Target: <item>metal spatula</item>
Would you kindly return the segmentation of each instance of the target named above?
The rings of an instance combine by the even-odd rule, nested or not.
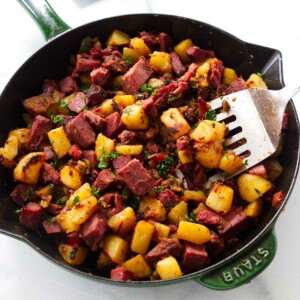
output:
[[[224,140],[224,146],[228,147],[234,151],[236,155],[248,154],[247,163],[234,174],[229,177],[232,177],[248,169],[262,161],[274,153],[279,145],[282,126],[283,116],[287,105],[291,98],[300,91],[300,87],[292,88],[286,87],[277,91],[258,88],[254,88],[237,92],[211,101],[211,109],[217,111],[217,121],[224,121],[229,129],[228,137]],[[211,182],[220,179],[225,179],[221,175],[217,174],[208,179]],[[226,100],[230,107],[227,112],[222,111],[222,105],[223,107]]]

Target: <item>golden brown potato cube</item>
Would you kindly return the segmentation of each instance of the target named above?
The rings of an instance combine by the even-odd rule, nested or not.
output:
[[[116,145],[115,150],[118,153],[122,155],[128,156],[133,155],[137,155],[141,154],[141,153],[143,149],[143,145]]]
[[[69,264],[77,266],[83,263],[86,258],[88,255],[88,249],[84,247],[77,246],[66,244],[60,244],[58,247],[59,252],[66,262],[67,261]]]
[[[196,191],[190,190],[184,190],[183,192],[183,196],[180,198],[185,201],[190,201],[190,200],[198,202],[204,202],[207,198],[206,194],[201,190]]]
[[[199,144],[199,147],[197,147],[197,151],[195,153],[195,159],[205,168],[217,168],[219,167],[219,163],[223,155],[223,150],[222,143],[217,140],[214,142],[212,142],[208,144]]]
[[[191,145],[187,145],[185,149],[181,150],[178,150],[178,157],[181,163],[184,164],[190,163],[194,161],[194,156],[193,158],[194,153],[193,152],[192,147]]]
[[[154,225],[150,224],[150,223],[143,220],[142,220],[137,223],[137,224],[134,231],[131,243],[131,250],[134,252],[141,254],[146,254],[148,250],[153,234],[155,229]]]
[[[126,261],[121,265],[128,270],[133,273],[135,279],[140,279],[144,278],[148,276],[152,273],[152,269],[151,268],[145,260],[143,256],[144,255],[139,254],[138,255]]]
[[[95,210],[97,206],[97,198],[94,196],[89,197],[89,198],[82,200],[74,205],[72,207],[69,214],[71,219],[73,223],[78,224],[82,224],[87,221],[88,218],[92,215]]]
[[[138,210],[138,214],[142,214],[144,219],[150,219],[159,222],[163,222],[166,218],[166,210],[161,201],[160,201],[154,197],[150,196],[142,196],[141,199]]]
[[[254,73],[250,75],[246,82],[248,86],[248,88],[259,88],[268,89],[268,88],[262,77],[262,76]]]
[[[104,239],[103,242],[103,250],[106,255],[114,262],[118,264],[120,264],[125,261],[128,247],[128,242],[120,237],[116,235],[112,234],[107,234]]]
[[[140,56],[140,54],[135,50],[131,48],[125,47],[123,47],[123,58],[125,59],[129,57],[131,58],[133,62],[137,62]]]
[[[105,155],[107,156],[109,153],[114,151],[115,147],[115,141],[105,136],[101,133],[99,133],[97,137],[95,145],[95,150],[98,161],[100,158],[100,156]]]
[[[17,129],[10,131],[8,137],[12,136],[12,135],[17,137],[18,141],[18,148],[20,151],[23,150],[28,150],[29,148],[29,141],[30,129],[26,128],[19,128],[21,129]]]
[[[38,203],[44,208],[47,208],[49,205],[52,199],[52,189],[50,185],[48,185],[44,187],[35,192],[35,194],[39,196],[41,199],[42,200]]]
[[[121,46],[129,44],[130,40],[130,39],[129,35],[119,30],[115,29],[110,35],[108,39],[107,44],[109,46]]]
[[[254,218],[259,216],[261,212],[263,204],[263,202],[261,198],[258,199],[250,203],[244,208],[244,212],[246,215],[247,216],[251,218]]]
[[[156,222],[149,220],[149,224],[150,223],[154,225],[154,232],[152,237],[152,241],[157,243],[163,238],[167,238],[169,235],[170,231],[170,227],[164,224],[157,222]]]
[[[143,40],[142,38],[137,37],[130,39],[130,43],[129,46],[135,50],[140,56],[144,56],[144,57],[148,56],[151,52],[150,48],[149,48]]]
[[[113,101],[119,106],[122,108],[124,108],[135,103],[135,97],[132,95],[116,95],[115,97],[114,95]]]
[[[179,111],[177,108],[169,108],[169,109],[163,112],[161,116],[161,122],[166,126],[168,130],[170,135],[174,138],[177,139],[182,136],[189,132],[191,130],[190,126],[183,116]]]
[[[217,132],[215,128],[215,121],[208,120],[204,120],[200,122],[199,122],[197,126],[190,135],[191,138],[196,141],[201,143],[205,143],[214,142],[217,138]]]
[[[257,175],[247,174],[243,174],[238,177],[237,181],[239,194],[240,194],[241,198],[249,202],[255,201],[259,198],[265,193],[272,187],[272,183],[268,180],[264,178]]]
[[[164,52],[154,51],[149,60],[150,64],[157,69],[159,73],[163,75],[163,74],[167,73],[171,74],[172,72],[171,57],[169,53]]]
[[[193,212],[196,216],[200,210],[207,210],[208,208],[205,204],[204,202],[200,202],[198,205],[193,211]]]
[[[128,106],[123,110],[123,112],[121,118],[127,129],[132,130],[140,130],[147,129],[149,125],[149,119],[142,106],[136,105],[137,104],[133,104]]]
[[[222,83],[226,85],[230,85],[233,81],[234,80],[237,78],[237,74],[236,74],[235,70],[234,70],[230,68],[224,68],[223,77]]]
[[[169,256],[157,262],[156,266],[156,270],[161,279],[164,280],[180,277],[182,276],[182,273],[179,265],[176,259],[172,256]]]
[[[185,39],[175,46],[174,49],[175,51],[182,61],[182,62],[186,63],[190,62],[190,57],[186,54],[186,50],[190,47],[194,45],[192,40],[190,39]]]
[[[283,168],[279,162],[276,158],[268,158],[264,163],[265,168],[266,168],[268,179],[269,181],[273,182],[282,174],[283,170]]]
[[[179,224],[176,235],[178,239],[182,239],[193,243],[199,245],[203,244],[210,241],[211,240],[210,231],[206,226],[200,224],[188,222],[189,221],[181,221]]]
[[[10,135],[5,142],[4,147],[0,148],[0,156],[9,161],[13,161],[14,159],[18,154],[18,148],[19,150],[18,143],[18,137],[14,135]]]
[[[232,204],[234,193],[233,189],[232,188],[221,183],[218,183],[214,185],[214,186],[211,190],[206,200],[205,204],[210,208],[216,212],[223,215],[227,214],[230,211]]]
[[[65,165],[60,171],[61,182],[66,186],[71,189],[75,190],[79,188],[83,183],[84,181],[82,173],[73,167],[68,165]]]
[[[107,116],[111,114],[115,111],[113,104],[113,99],[107,99],[105,100],[101,103],[99,107],[97,107],[97,112],[101,114],[102,115]]]
[[[14,180],[19,181],[30,184],[36,184],[38,181],[40,173],[40,170],[42,166],[45,161],[45,153],[43,152],[33,152],[26,155],[19,161],[14,170]]]
[[[75,224],[72,220],[72,217],[70,213],[70,210],[62,210],[56,217],[57,220],[60,225],[60,226],[64,232],[68,233],[75,232],[79,232],[81,227],[79,224]]]
[[[71,143],[66,134],[63,128],[63,126],[56,128],[48,132],[48,137],[51,144],[56,154],[58,159],[68,154],[71,147]]]
[[[167,216],[168,222],[175,225],[178,225],[180,222],[181,221],[185,220],[185,218],[188,214],[188,210],[186,201],[182,201],[180,202],[170,210]]]
[[[92,196],[90,184],[86,182],[82,185],[75,191],[74,191],[66,202],[66,207],[72,207],[74,204],[75,198],[77,201],[75,202],[80,202],[85,199],[90,198],[88,197]]]
[[[123,236],[129,232],[135,227],[136,223],[136,216],[134,211],[131,207],[127,207],[120,212],[110,217],[107,222],[108,225],[113,232],[114,233]]]
[[[102,251],[101,251],[98,257],[97,264],[97,269],[100,270],[107,268],[109,268],[115,265],[115,263]]]
[[[225,153],[222,157],[219,164],[219,168],[229,175],[233,174],[239,170],[243,165],[243,159],[233,153]]]

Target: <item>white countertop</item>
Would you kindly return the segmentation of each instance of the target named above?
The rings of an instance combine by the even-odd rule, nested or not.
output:
[[[204,287],[191,280],[174,285],[154,288],[123,288],[102,284],[66,271],[46,259],[24,243],[0,234],[0,300],[73,299],[99,299],[103,300],[126,299],[136,300],[165,299],[215,299],[221,297],[225,300],[246,299],[290,300],[300,299],[299,279],[300,275],[300,262],[299,255],[300,245],[299,222],[300,202],[300,182],[298,178],[292,194],[284,211],[279,218],[275,228],[278,241],[278,249],[275,258],[269,267],[250,283],[229,291],[215,291]],[[223,29],[246,41],[278,49],[282,52],[283,58],[284,77],[286,85],[300,82],[300,46],[299,13],[297,1],[281,1],[280,5],[274,2],[258,0],[246,1],[197,1],[187,0],[183,1],[141,0],[49,0],[49,2],[65,22],[73,28],[91,21],[111,16],[123,14],[152,12],[179,15],[203,21]],[[16,1],[0,1],[0,92],[17,69],[32,54],[45,44],[42,35],[34,22]],[[293,98],[300,113],[300,94]]]

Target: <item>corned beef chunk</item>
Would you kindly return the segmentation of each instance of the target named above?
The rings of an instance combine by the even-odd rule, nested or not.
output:
[[[83,112],[85,117],[97,132],[100,132],[106,125],[106,120],[97,114],[92,111],[87,110]]]
[[[169,48],[172,46],[173,42],[173,41],[170,35],[167,34],[163,32],[161,32],[158,36],[159,39],[160,49],[162,52],[168,52]]]
[[[129,281],[134,279],[134,274],[130,271],[121,266],[111,270],[111,274],[110,277],[112,280],[121,281]]]
[[[53,103],[53,99],[51,95],[47,93],[43,93],[43,94],[36,96],[31,97],[26,99],[23,101],[23,105],[26,111],[34,115],[44,115],[47,110]]]
[[[149,263],[154,263],[159,260],[166,257],[171,256],[178,257],[181,253],[182,249],[182,245],[174,240],[175,239],[163,238],[153,249],[149,251],[145,257],[147,261],[151,262]]]
[[[95,84],[91,84],[86,93],[86,96],[91,103],[96,104],[101,102],[106,99],[107,95],[107,93],[105,89],[100,86]]]
[[[224,65],[222,61],[217,59],[213,59],[211,64],[210,71],[209,81],[210,85],[214,87],[214,88],[218,88],[219,85],[220,87],[221,81],[222,83],[224,69]]]
[[[149,78],[153,72],[152,68],[148,62],[144,57],[140,57],[140,58],[137,63],[134,64],[127,72],[122,78],[122,87],[124,91],[128,94],[135,94],[140,88]]]
[[[226,90],[226,94],[228,94],[236,92],[243,90],[248,89],[247,83],[241,78],[238,78],[234,79]]]
[[[48,207],[47,206],[46,210],[49,214],[56,215],[60,213],[62,211],[63,207],[63,206],[58,204],[52,203],[50,203]]]
[[[43,206],[42,208],[39,204],[32,202],[28,202],[22,209],[21,216],[20,214],[19,220],[21,225],[32,230],[38,230],[42,223],[42,219],[44,211]]]
[[[53,159],[55,153],[54,152],[53,148],[50,146],[45,146],[43,147],[43,151],[45,154],[45,160],[48,161]]]
[[[96,68],[100,67],[101,63],[99,59],[94,59],[91,55],[85,54],[77,54],[76,61],[76,71],[79,72],[87,72],[91,71]]]
[[[148,173],[141,163],[141,162],[136,159],[133,159],[122,168],[117,171],[118,175],[123,179],[127,186],[134,194],[139,196],[144,195],[152,189],[157,185],[157,183]]]
[[[63,233],[63,231],[60,226],[58,221],[55,219],[54,221],[50,220],[44,220],[42,223],[43,227],[45,231],[48,235],[56,235],[62,233]]]
[[[166,189],[165,190],[160,193],[159,192],[158,198],[163,204],[165,206],[173,205],[179,202],[180,201],[178,197],[172,190]]]
[[[104,61],[102,65],[104,67],[115,73],[118,73],[123,74],[128,70],[129,66],[129,64],[122,58],[122,54],[120,52],[116,51],[115,50],[112,54],[104,57]]]
[[[115,183],[117,179],[115,174],[111,171],[107,169],[105,169],[100,172],[99,173],[93,185],[95,187],[100,189],[101,191],[102,192],[114,183]]]
[[[186,54],[192,58],[197,62],[203,62],[206,58],[211,57],[215,57],[214,52],[209,50],[200,49],[200,48],[195,46],[191,46],[186,50]]]
[[[102,201],[104,204],[106,208],[110,208],[109,210],[109,214],[112,215],[118,213],[123,210],[122,197],[121,195],[116,192],[107,192],[103,197]]]
[[[78,86],[75,80],[71,76],[67,76],[67,77],[63,79],[59,82],[59,86],[62,93],[69,94],[74,93],[74,92],[79,90]]]
[[[179,57],[176,52],[172,52],[170,55],[171,59],[171,63],[173,71],[177,76],[180,76],[184,74],[186,70],[186,68],[182,63]]]
[[[15,202],[20,206],[22,206],[25,200],[28,201],[28,200],[31,201],[33,200],[33,192],[34,188],[31,185],[23,183],[19,183],[10,195],[14,202]]]
[[[249,174],[256,175],[263,177],[267,179],[268,178],[267,173],[267,171],[264,165],[263,164],[259,164],[255,166],[248,170]]]
[[[114,159],[113,159],[112,163],[115,170],[117,171],[122,168],[129,162],[130,162],[132,158],[130,157],[132,156],[120,156],[118,157]]]
[[[193,184],[199,188],[199,187],[203,187],[205,183],[207,178],[205,170],[200,164],[197,164],[194,169],[193,175],[194,173],[193,180]]]
[[[90,74],[92,81],[92,82],[94,85],[103,86],[107,83],[111,76],[111,71],[108,69],[103,67],[99,67],[101,68],[94,69]]]
[[[83,111],[66,125],[66,131],[67,135],[73,143],[77,143],[80,147],[85,149],[94,144],[96,137],[95,133],[92,127],[89,122],[85,119],[84,115]]]
[[[222,253],[224,251],[225,247],[225,243],[224,238],[219,236],[218,234],[213,231],[211,231],[211,239],[207,244],[207,250],[209,254],[209,257],[215,257]]]
[[[83,224],[81,232],[82,236],[82,237],[85,242],[90,248],[93,251],[97,251],[102,240],[107,230],[107,218],[105,214],[100,212],[97,212],[92,216]]]
[[[45,79],[43,83],[42,89],[43,93],[52,93],[56,90],[58,90],[59,86],[57,82],[55,80]]]
[[[81,92],[78,92],[74,94],[74,97],[72,97],[68,105],[69,110],[70,110],[78,114],[79,113],[84,110],[87,106],[88,102],[87,98],[85,94]]]
[[[205,210],[205,209],[199,211],[196,217],[196,221],[203,225],[208,226],[218,226],[222,225],[223,221],[223,218],[219,215],[209,210]]]
[[[88,160],[89,162],[89,166],[94,167],[95,167],[95,164],[97,160],[96,154],[94,150],[83,150],[82,153],[82,159],[84,160]]]
[[[145,112],[149,117],[154,118],[156,117],[158,112],[157,113],[157,108],[155,107],[153,98],[149,97],[151,98],[145,99],[142,103],[142,105],[141,105]]]
[[[121,119],[121,117],[119,113],[118,112],[114,112],[105,118],[105,125],[103,131],[104,135],[110,138],[113,138],[123,129],[124,125]]]
[[[118,135],[118,139],[120,140],[121,144],[126,145],[132,145],[136,143],[135,138],[136,140],[136,133],[134,131],[124,130]]]
[[[182,264],[184,268],[190,271],[197,270],[199,270],[203,268],[207,262],[208,258],[208,254],[207,254],[205,245],[197,245],[186,241],[184,245],[183,259],[183,263]]]
[[[158,36],[150,32],[145,31],[141,31],[143,32],[140,32],[140,35],[143,40],[147,45],[151,47],[157,45],[159,42]]]
[[[57,184],[60,183],[60,173],[51,165],[47,163],[44,163],[41,169],[40,174],[40,178],[43,183],[48,183],[46,182],[55,183]]]

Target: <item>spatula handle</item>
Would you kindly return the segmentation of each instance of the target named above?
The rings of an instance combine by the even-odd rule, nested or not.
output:
[[[300,87],[299,85],[297,86],[287,86],[278,91],[278,98],[286,105],[292,98],[294,96],[300,92]]]

